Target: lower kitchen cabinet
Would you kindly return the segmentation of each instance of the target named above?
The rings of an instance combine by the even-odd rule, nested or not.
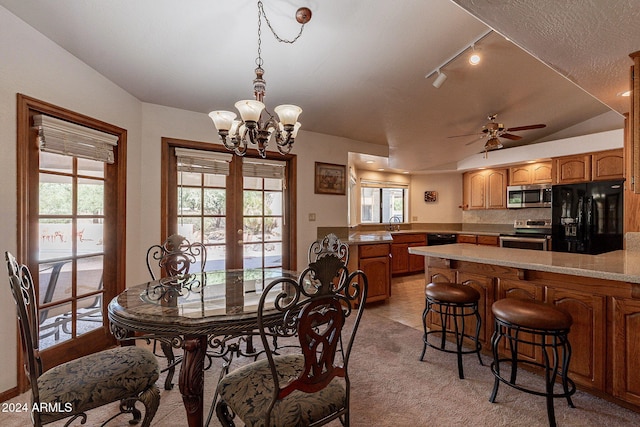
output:
[[[613,298],[613,309],[612,324],[614,333],[612,350],[613,368],[613,395],[627,402],[640,406],[640,357],[637,357],[640,353],[640,300],[634,300],[622,298]]]
[[[457,279],[460,284],[470,286],[479,292],[480,296],[478,304],[478,309],[482,322],[479,336],[479,340],[484,349],[490,349],[490,342],[493,331],[493,317],[491,309],[494,299],[495,292],[494,289],[494,278],[478,274],[462,272],[458,272]],[[465,325],[465,335],[474,336],[476,326],[474,321],[467,321]],[[471,317],[466,319],[473,319]]]
[[[589,293],[547,286],[546,291],[546,300],[565,310],[571,314],[573,321],[568,338],[572,348],[572,354],[568,372],[570,377],[576,384],[603,391],[605,387],[606,333],[606,297]],[[640,385],[640,375],[637,382],[636,386]],[[640,338],[640,334],[636,334],[636,339]]]
[[[408,252],[408,247],[419,246],[423,246],[427,245],[426,233],[404,233],[402,234],[396,234],[392,235],[393,241],[391,248],[391,255],[392,275],[407,274],[412,274],[424,271],[424,257],[419,255],[413,255]]]
[[[543,301],[544,297],[544,287],[538,285],[533,283],[523,281],[507,279],[497,279],[498,283],[496,299],[511,298],[517,298],[530,300]],[[518,344],[518,357],[531,362],[542,363],[542,355],[540,347],[522,342]],[[530,341],[533,339],[532,334],[521,332],[520,337],[525,341]],[[506,340],[503,340],[501,352],[507,354]]]
[[[391,245],[387,243],[382,244],[367,244],[358,246],[358,268],[364,272],[368,280],[368,291],[367,302],[371,302],[385,300],[389,298],[391,291],[391,268],[390,255]]]

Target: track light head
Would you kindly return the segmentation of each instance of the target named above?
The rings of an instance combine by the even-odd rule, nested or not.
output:
[[[436,78],[432,84],[435,88],[440,88],[447,78],[447,75],[438,70],[437,72],[438,74],[437,78]]]

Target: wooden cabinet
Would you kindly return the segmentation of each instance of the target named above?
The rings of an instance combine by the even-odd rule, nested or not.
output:
[[[524,281],[507,279],[498,279],[496,299],[511,298],[517,298],[540,301],[543,301],[544,295],[544,288],[534,283]],[[540,347],[531,345],[524,342],[518,343],[518,357],[531,362],[542,363],[542,355]],[[533,339],[531,334],[521,332],[521,338],[525,341],[530,341]],[[501,352],[507,354],[506,340],[504,340]]]
[[[467,243],[481,245],[495,246],[499,246],[499,237],[497,236],[484,235],[466,234],[457,234],[457,243]]]
[[[457,282],[465,285],[470,286],[478,291],[480,295],[478,303],[478,310],[481,320],[481,326],[478,340],[482,345],[484,349],[490,349],[490,342],[494,327],[494,322],[491,307],[495,299],[494,281],[493,277],[472,273],[458,272],[457,277]],[[465,324],[465,335],[474,336],[476,325],[474,321],[467,321]]]
[[[465,243],[476,244],[477,242],[477,236],[474,234],[458,234],[457,237],[457,243]]]
[[[613,298],[613,313],[612,320],[614,333],[612,351],[613,392],[614,396],[636,405],[640,405],[640,360],[638,356],[640,352],[640,300]]]
[[[386,243],[382,244],[367,244],[358,246],[358,268],[364,272],[368,280],[368,291],[367,302],[373,302],[387,299],[390,295],[391,273],[390,250],[390,244]]]
[[[424,256],[409,254],[408,248],[415,246],[423,246],[427,245],[426,233],[407,233],[405,234],[392,234],[393,242],[391,246],[391,256],[392,275],[401,274],[411,274],[424,271]]]
[[[622,148],[613,150],[562,157],[554,159],[553,169],[554,179],[554,183],[563,184],[577,183],[602,180],[622,179],[624,176],[624,161]]]
[[[463,209],[467,210],[480,209],[506,209],[506,190],[508,174],[506,169],[488,169],[463,173]]]
[[[588,154],[580,154],[582,155],[566,156],[554,159],[554,182],[558,184],[568,184],[573,183],[586,182],[591,179],[591,156]]]
[[[552,161],[513,166],[509,168],[509,185],[522,185],[535,184],[552,183]]]
[[[605,386],[606,335],[606,297],[575,290],[562,289],[547,285],[546,292],[546,301],[555,305],[571,314],[573,321],[568,338],[573,350],[569,367],[569,377],[574,380],[576,384],[585,386],[593,389],[604,390]],[[638,376],[638,385],[640,385],[640,376]]]
[[[605,180],[624,179],[624,166],[623,149],[617,149],[615,150],[609,150],[592,154],[591,158],[592,166],[591,164],[592,175],[591,179],[594,181]]]
[[[480,245],[495,246],[499,246],[499,236],[479,235],[477,237],[477,244]]]

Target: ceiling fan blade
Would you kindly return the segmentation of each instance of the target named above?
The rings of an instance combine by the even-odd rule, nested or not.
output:
[[[462,137],[478,135],[483,135],[480,133],[474,133],[470,134],[465,134],[461,135],[449,136],[446,138],[453,138]]]
[[[500,135],[501,138],[504,138],[512,140],[519,140],[523,138],[520,136],[507,133],[505,133]]]
[[[483,139],[484,139],[485,135],[484,135],[479,138],[473,140],[465,144],[465,146],[468,146],[477,142]]]
[[[546,124],[536,124],[534,125],[522,126],[516,127],[512,127],[505,130],[511,132],[515,131],[528,130],[533,129],[537,129],[546,127]]]

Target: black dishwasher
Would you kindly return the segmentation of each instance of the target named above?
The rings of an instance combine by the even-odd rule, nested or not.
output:
[[[457,235],[449,233],[427,233],[427,245],[430,246],[452,244],[457,242]]]

